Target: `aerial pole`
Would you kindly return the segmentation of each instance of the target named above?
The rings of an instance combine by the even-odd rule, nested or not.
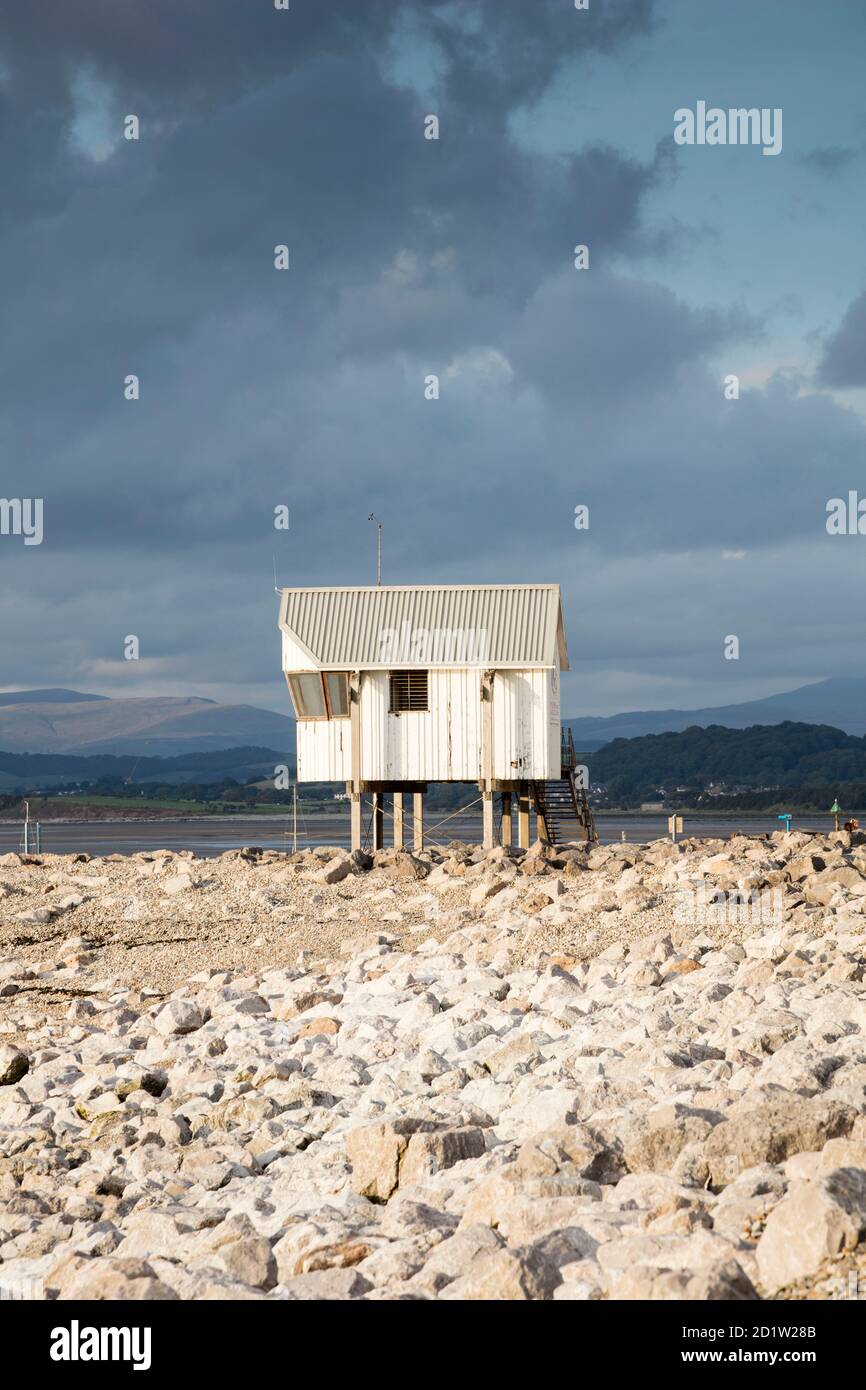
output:
[[[381,564],[382,542],[382,524],[372,512],[367,519],[377,524],[377,569],[376,586],[381,587]]]

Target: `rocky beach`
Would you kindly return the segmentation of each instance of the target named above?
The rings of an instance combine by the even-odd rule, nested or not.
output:
[[[866,835],[793,833],[631,844],[483,850],[463,844],[413,854],[314,849],[293,856],[251,848],[212,858],[156,851],[121,857],[0,855],[0,1288],[12,1296],[55,1299],[434,1300],[830,1299],[855,1296],[866,1280]]]

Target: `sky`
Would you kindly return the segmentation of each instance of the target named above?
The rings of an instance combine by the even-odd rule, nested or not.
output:
[[[280,668],[274,582],[295,586],[375,582],[375,516],[382,520],[384,583],[559,582],[572,669],[562,686],[567,716],[744,701],[832,676],[864,674],[862,606],[866,535],[827,534],[827,502],[866,490],[866,83],[862,82],[866,10],[860,0],[588,0],[448,0],[223,0],[42,0],[39,6],[4,6],[0,23],[0,499],[42,500],[42,543],[0,533],[0,690],[60,686],[115,696],[193,695],[290,711]],[[783,147],[675,143],[675,112],[698,106],[781,110]],[[589,267],[574,267],[574,246],[589,246]],[[286,245],[289,269],[275,268],[275,247]],[[278,507],[289,508],[289,529],[274,528]],[[588,527],[575,529],[575,507],[588,507]]]

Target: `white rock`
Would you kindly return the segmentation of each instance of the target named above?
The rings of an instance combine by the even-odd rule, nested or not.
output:
[[[202,1026],[202,1017],[199,1007],[194,1001],[185,999],[171,999],[155,1015],[154,1024],[158,1032],[165,1036],[191,1033]]]

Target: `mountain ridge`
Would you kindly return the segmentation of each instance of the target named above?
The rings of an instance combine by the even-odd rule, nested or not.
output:
[[[827,725],[859,737],[866,735],[866,677],[834,677],[756,700],[696,709],[634,710],[608,716],[584,716],[562,720],[571,728],[576,747],[597,747],[616,738],[634,738],[653,733],[680,732],[688,728],[714,725],[741,730],[756,725],[766,726],[790,722]]]
[[[193,696],[111,697],[57,688],[0,693],[0,748],[8,752],[133,755],[163,757],[249,746],[280,749],[293,758],[295,746],[295,718],[247,704],[225,704]],[[858,737],[866,735],[866,677],[835,677],[757,700],[695,709],[633,710],[606,716],[565,717],[562,723],[570,728],[577,748],[590,752],[616,739],[716,725],[735,729],[795,722],[829,726]]]
[[[181,696],[125,697],[84,696],[72,691],[7,692],[0,700],[0,748],[7,752],[100,754],[162,756],[254,746],[294,749],[294,719],[247,704],[223,705],[208,699]],[[60,695],[59,700],[45,699],[44,695]]]

